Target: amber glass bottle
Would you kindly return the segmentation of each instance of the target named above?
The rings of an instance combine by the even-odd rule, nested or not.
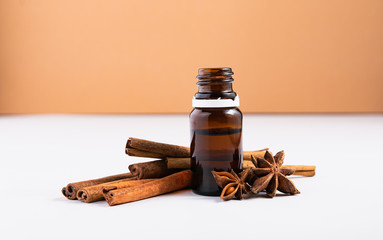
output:
[[[231,171],[229,170],[239,171],[242,167],[242,112],[238,109],[239,101],[237,94],[232,90],[233,74],[231,68],[204,68],[199,70],[199,75],[197,76],[199,89],[193,99],[193,106],[194,108],[190,114],[191,138],[191,165],[193,173],[193,191],[198,194],[205,195],[216,196],[220,194],[220,190],[216,184],[211,173],[212,170],[219,171]]]

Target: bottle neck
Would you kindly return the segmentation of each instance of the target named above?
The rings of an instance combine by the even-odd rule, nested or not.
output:
[[[230,99],[234,100],[237,95],[233,90],[232,86],[233,78],[232,79],[233,73],[231,68],[203,68],[199,70],[199,74],[197,77],[198,81],[197,84],[199,88],[197,93],[195,95],[195,99]]]

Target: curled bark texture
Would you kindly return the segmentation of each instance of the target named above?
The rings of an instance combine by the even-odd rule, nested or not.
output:
[[[130,156],[142,157],[151,158],[163,158],[166,156],[161,154],[150,152],[144,151],[132,148],[126,148],[126,154],[128,154]]]
[[[298,165],[284,165],[284,167],[295,169],[295,171],[294,175],[298,175],[302,176],[309,177],[315,176],[316,170],[316,166]]]
[[[153,179],[135,180],[137,178],[133,177],[132,178],[115,181],[96,185],[86,187],[82,188],[78,191],[77,196],[78,199],[87,203],[95,202],[97,201],[104,200],[103,191],[105,189],[111,190],[124,188],[136,186],[141,185],[148,182],[153,181]]]
[[[129,138],[127,142],[125,151],[128,155],[132,156],[154,158],[186,158],[182,160],[187,161],[185,159],[190,158],[190,148],[182,146],[162,143],[150,141],[142,139],[134,138]],[[243,151],[243,160],[251,160],[252,154],[256,158],[258,157],[263,158],[266,150],[269,148],[253,151]],[[191,167],[182,167],[186,169]],[[173,167],[176,168],[182,168],[180,167]],[[181,163],[184,164],[185,162]]]
[[[104,197],[110,206],[125,203],[136,201],[167,193],[186,188],[190,187],[191,183],[192,174],[191,170],[186,170],[158,179],[138,186],[127,188],[118,189],[109,191],[106,189],[103,191]]]
[[[297,171],[314,171],[316,170],[316,166],[300,165],[284,165],[284,167],[290,168],[294,168],[296,172]]]
[[[180,170],[176,169],[169,169],[168,170],[167,165],[165,160],[156,160],[154,161],[146,162],[129,165],[129,169],[131,173],[139,179],[162,178],[160,177],[163,177],[169,175],[178,171]]]
[[[315,176],[316,172],[315,174],[315,171],[297,171],[293,173],[293,175],[297,175],[307,177],[311,177]]]
[[[190,169],[191,167],[191,159],[189,158],[180,158],[170,157],[166,157],[167,167],[170,169],[176,168],[181,169]],[[251,155],[256,156],[258,156],[263,159],[265,152],[250,151],[248,152],[244,152],[243,167],[244,168],[246,168],[255,167],[252,162],[251,159]]]
[[[281,169],[282,174],[286,175],[298,175],[308,177],[316,176],[315,175],[316,166],[304,165],[283,165],[283,169]],[[258,168],[258,161],[257,159],[253,157],[251,161],[252,162],[245,160],[243,162],[243,169],[250,168]],[[291,172],[285,169],[295,170]],[[262,170],[258,170],[256,171],[260,171]]]
[[[191,167],[191,159],[189,158],[173,158],[167,157],[166,159],[167,167],[168,169],[172,169],[176,168],[181,169],[190,169]]]
[[[251,161],[251,156],[252,156],[256,158],[264,158],[265,152],[265,150],[260,150],[256,151],[244,151],[243,154],[243,160],[247,160]]]
[[[282,173],[285,175],[297,175],[301,176],[310,177],[315,176],[315,175],[315,166],[294,165],[293,165],[286,165],[283,167],[285,167],[296,171],[292,172],[293,173],[286,172],[285,173],[286,169],[282,169]],[[252,168],[254,168],[254,164],[247,160],[243,162],[243,169]],[[306,169],[307,166],[309,170],[298,170],[296,169]],[[314,170],[310,170],[313,167]]]
[[[295,172],[291,173],[287,173],[284,175],[292,175],[290,174],[310,177],[315,176],[315,171],[316,167],[314,166],[298,165],[286,165],[283,167],[287,168],[290,168],[295,170]],[[191,165],[190,158],[173,158],[167,157],[166,160],[167,168],[170,169],[190,169]],[[255,166],[253,162],[249,160],[244,159],[243,162],[243,169],[252,168],[256,167]]]
[[[129,178],[133,176],[131,173],[124,173],[122,174],[114,175],[101,178],[83,181],[80,182],[70,183],[65,187],[62,190],[62,194],[67,198],[71,200],[76,200],[77,198],[77,193],[79,189],[84,187],[91,186],[103,183],[119,180]]]
[[[188,147],[185,147],[176,145],[161,143],[146,140],[134,138],[129,138],[126,145],[126,148],[132,148],[147,152],[155,153],[163,155],[170,157],[190,157],[190,151]]]

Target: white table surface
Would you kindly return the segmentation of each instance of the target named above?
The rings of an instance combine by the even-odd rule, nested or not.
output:
[[[286,153],[285,164],[317,165],[317,175],[312,178],[292,178],[301,194],[294,196],[278,196],[273,199],[257,197],[242,201],[233,201],[224,202],[215,197],[203,197],[186,190],[127,204],[110,207],[103,201],[90,204],[65,199],[60,191],[67,183],[125,172],[130,163],[147,160],[126,156],[124,150],[126,141],[129,136],[183,145],[189,145],[188,115],[23,115],[19,116],[0,116],[0,149],[1,209],[0,239],[81,239],[293,239],[383,239],[383,219],[382,182],[383,115],[246,115],[244,121],[244,149],[248,150],[269,147],[274,152],[284,149]]]

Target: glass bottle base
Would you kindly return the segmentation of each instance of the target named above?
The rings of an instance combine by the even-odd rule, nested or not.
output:
[[[221,192],[219,191],[201,191],[197,189],[192,189],[193,193],[200,195],[207,196],[220,196],[221,194]]]

